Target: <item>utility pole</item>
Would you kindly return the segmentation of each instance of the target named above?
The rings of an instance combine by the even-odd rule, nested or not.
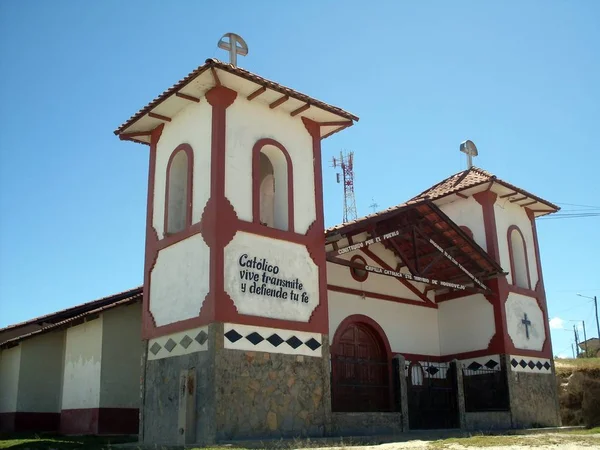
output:
[[[579,355],[579,347],[577,331],[576,326],[574,323],[573,327],[575,343],[576,353],[576,357],[580,356]]]
[[[574,360],[575,358],[575,352],[573,344],[571,344],[572,349],[572,353]]]
[[[598,312],[598,308],[597,297],[595,296],[593,297],[585,296],[579,293],[575,294],[581,297],[590,299],[594,301],[595,311],[595,315],[597,327],[598,338],[600,339],[600,322]]]
[[[584,357],[588,358],[588,349],[587,338],[586,334],[585,321],[582,321],[583,327],[584,339],[584,343],[585,353]]]

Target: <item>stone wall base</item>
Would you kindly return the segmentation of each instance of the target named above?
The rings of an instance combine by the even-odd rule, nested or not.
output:
[[[510,429],[512,425],[511,422],[511,415],[509,411],[500,411],[496,412],[465,412],[465,429],[470,430],[489,431]]]
[[[402,414],[399,412],[377,412],[371,413],[366,412],[362,413],[332,413],[332,436],[364,436],[387,435],[393,435],[402,433]]]

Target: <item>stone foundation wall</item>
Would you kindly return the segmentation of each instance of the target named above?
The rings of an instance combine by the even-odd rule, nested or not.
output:
[[[143,442],[155,444],[176,444],[182,442],[182,438],[179,424],[180,412],[180,377],[182,370],[190,370],[195,373],[195,408],[194,417],[195,429],[191,431],[195,436],[194,443],[209,444],[214,443],[214,415],[215,407],[214,384],[214,352],[209,344],[209,350],[161,359],[146,361],[143,386],[144,390],[142,432]],[[214,326],[210,325],[208,330],[209,342],[214,339]]]
[[[530,373],[518,372],[509,370],[508,375],[508,381],[513,428],[548,427],[560,426],[560,418],[556,377],[554,371],[554,367],[551,374]]]
[[[377,412],[375,413],[332,413],[332,427],[333,435],[338,436],[360,436],[393,435],[402,433],[402,414],[398,412],[396,413]]]
[[[500,411],[496,412],[465,412],[465,429],[470,430],[478,430],[482,431],[501,430],[510,429],[512,424],[511,421],[511,415],[509,411]]]
[[[327,435],[331,419],[331,408],[328,358],[329,348],[327,337],[323,336],[322,357],[317,357],[224,349],[222,338],[217,337],[217,347],[215,363],[216,376],[216,441],[289,437],[319,437]],[[217,334],[222,333],[222,329]]]

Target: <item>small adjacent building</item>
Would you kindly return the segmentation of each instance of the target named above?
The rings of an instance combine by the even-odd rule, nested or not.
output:
[[[62,316],[33,321],[0,331],[0,414],[3,429],[46,428],[71,433],[137,432],[145,443],[213,443],[240,439],[390,433],[429,428],[509,428],[560,425],[546,302],[535,218],[558,211],[557,206],[474,166],[453,175],[402,204],[328,229],[324,228],[321,162],[322,144],[327,137],[354,125],[359,117],[233,65],[210,59],[140,110],[115,132],[120,138],[149,146],[149,176],[143,287]]]

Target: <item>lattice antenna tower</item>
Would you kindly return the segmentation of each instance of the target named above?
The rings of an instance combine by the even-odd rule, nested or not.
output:
[[[343,210],[343,222],[345,223],[357,219],[357,213],[354,188],[354,173],[353,158],[354,152],[352,151],[341,150],[339,158],[333,157],[332,160],[332,166],[336,168],[340,167],[341,171],[336,173],[336,181],[343,184],[344,193]]]

